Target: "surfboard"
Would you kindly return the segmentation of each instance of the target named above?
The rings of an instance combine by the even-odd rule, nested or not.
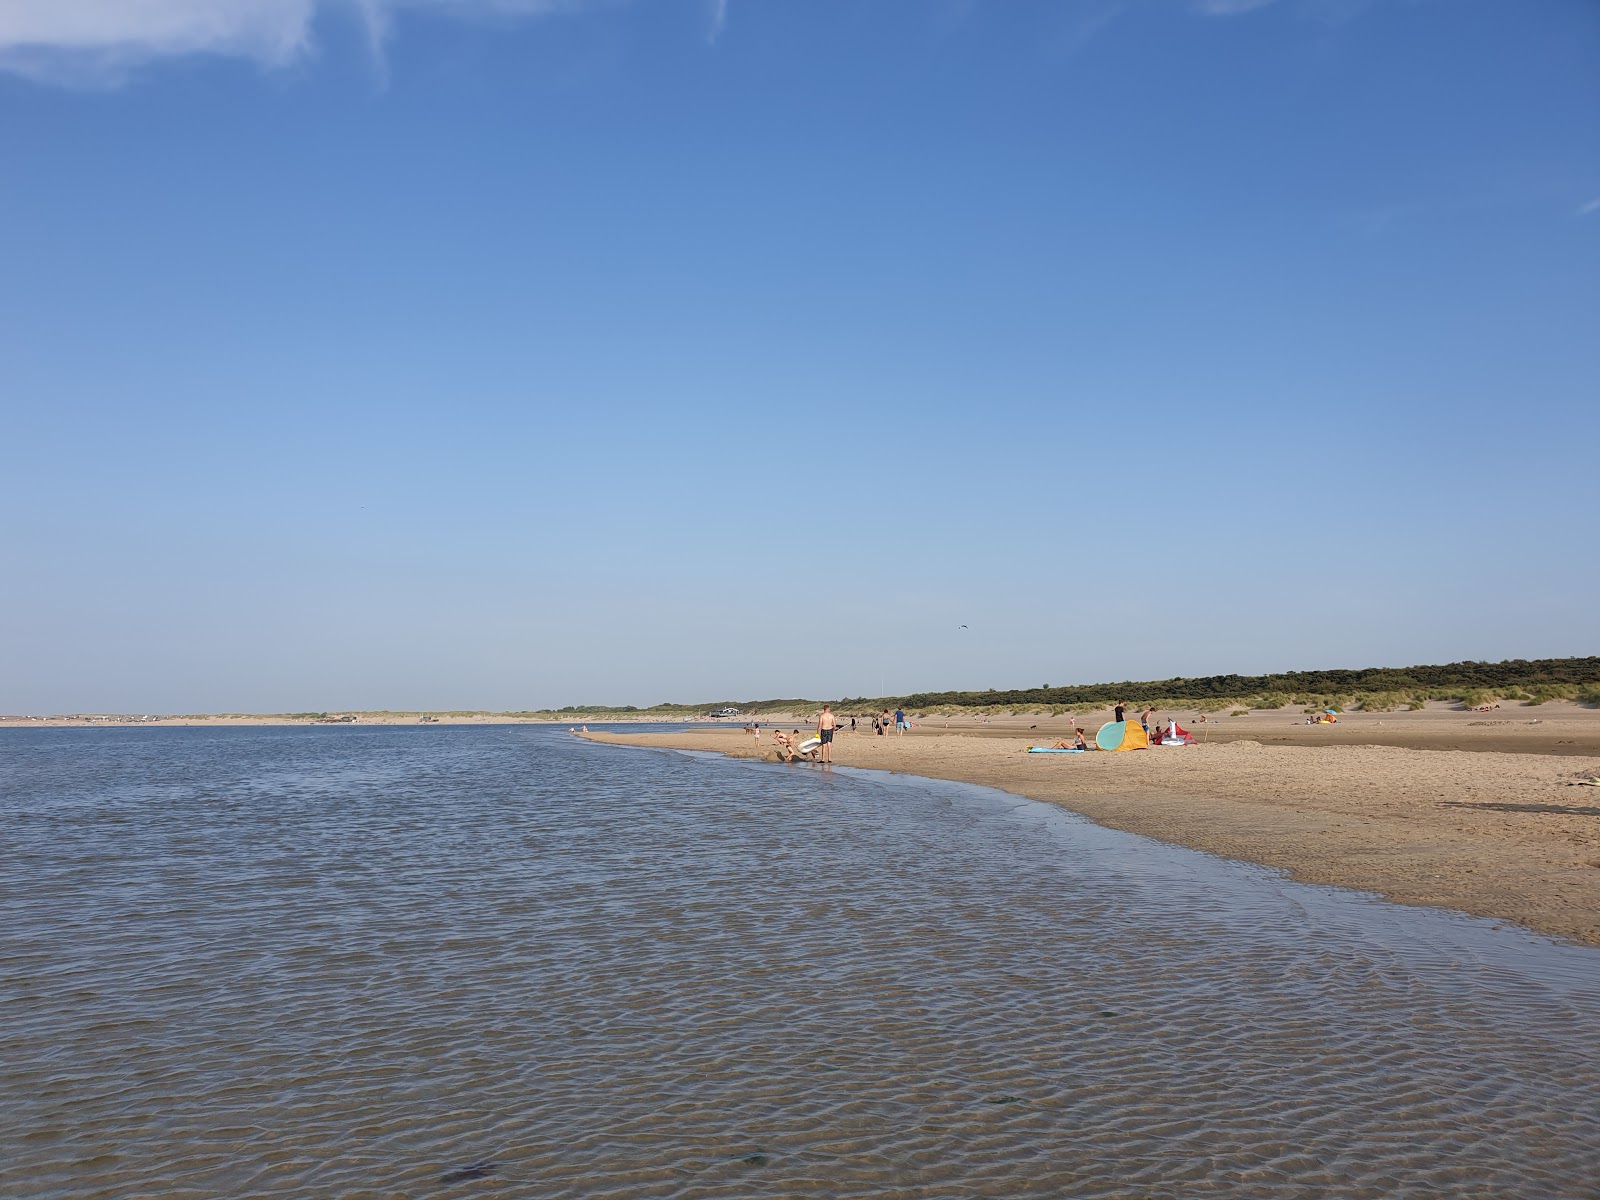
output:
[[[1060,748],[1030,747],[1027,752],[1031,754],[1075,754],[1084,753],[1085,750],[1077,748]]]

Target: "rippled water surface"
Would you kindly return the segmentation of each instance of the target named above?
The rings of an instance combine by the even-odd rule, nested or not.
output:
[[[1600,955],[1454,915],[1397,908],[1100,829],[1057,810],[979,789],[909,779],[588,745],[554,729],[498,728],[3,731],[0,744],[0,1194],[31,1197],[412,1196],[1594,1197],[1600,1186]]]

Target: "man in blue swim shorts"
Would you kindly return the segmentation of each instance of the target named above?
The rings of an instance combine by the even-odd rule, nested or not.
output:
[[[818,718],[818,734],[821,744],[820,749],[822,762],[831,762],[831,746],[837,725],[837,721],[828,704],[824,704],[822,711]]]

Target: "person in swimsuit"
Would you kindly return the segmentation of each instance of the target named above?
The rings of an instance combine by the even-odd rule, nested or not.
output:
[[[831,746],[837,726],[837,721],[828,704],[824,704],[822,711],[818,718],[817,730],[821,743],[820,749],[822,762],[831,762]]]

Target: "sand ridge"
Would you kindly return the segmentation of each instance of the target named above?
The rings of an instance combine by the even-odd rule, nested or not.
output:
[[[1396,902],[1438,906],[1511,921],[1550,935],[1600,947],[1600,788],[1577,785],[1600,772],[1600,756],[1425,750],[1383,745],[1273,746],[1245,740],[1117,754],[1027,755],[1033,737],[926,730],[904,737],[841,733],[834,750],[837,763],[985,785],[1069,808],[1103,824],[1212,853],[1283,869],[1295,879],[1372,891]],[[769,735],[760,743],[736,729],[710,727],[677,734],[590,733],[591,740],[623,745],[712,750],[743,758],[775,759]]]

